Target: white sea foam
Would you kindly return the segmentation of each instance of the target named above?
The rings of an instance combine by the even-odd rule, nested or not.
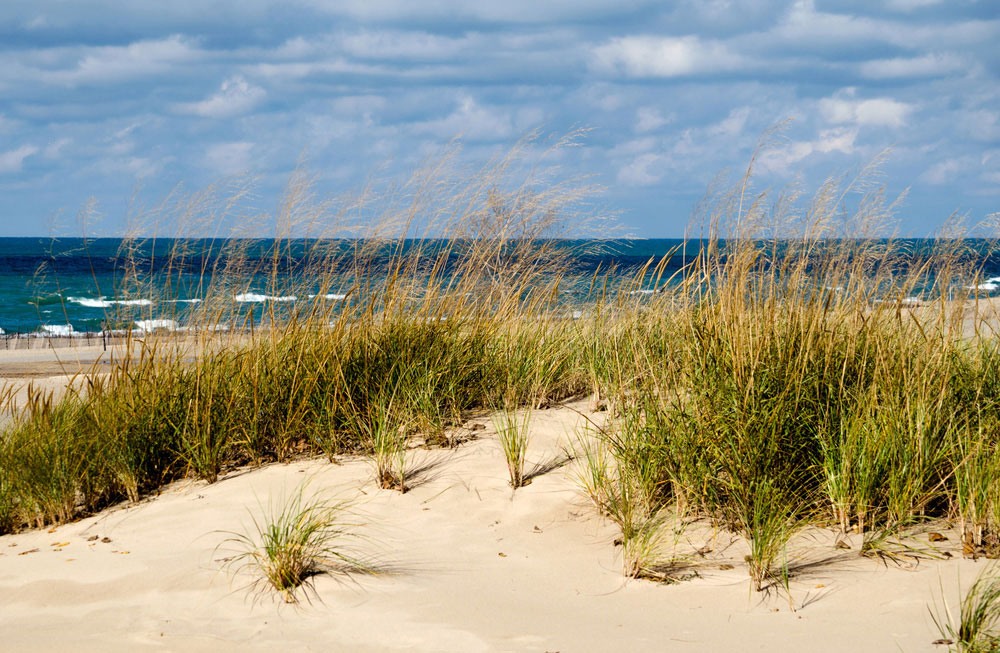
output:
[[[67,336],[74,335],[75,333],[71,325],[43,325],[39,326],[45,335],[56,336]]]
[[[346,294],[328,293],[329,294],[319,295],[312,294],[308,295],[308,298],[313,299],[319,297],[323,299],[330,300],[342,300],[346,299]]]
[[[639,290],[634,290],[629,293],[632,294],[637,294],[650,295],[656,292],[652,289],[637,289]]]
[[[152,300],[146,299],[118,300],[108,300],[103,297],[97,299],[89,298],[68,297],[67,301],[89,308],[108,308],[116,305],[147,306],[152,304]]]
[[[161,329],[173,331],[178,329],[178,324],[176,321],[168,319],[147,319],[145,320],[139,320],[135,321],[136,330],[142,332],[151,332],[155,330]]]
[[[276,302],[291,302],[296,300],[297,296],[272,296],[255,293],[243,293],[235,296],[235,301],[242,303],[257,303],[269,301]]]
[[[183,299],[171,300],[171,303],[183,303],[194,304],[199,303],[203,300],[200,298],[193,298],[191,299]]]
[[[1000,278],[996,278],[996,282],[994,279],[986,280],[988,281],[977,285],[969,286],[965,286],[965,289],[970,290],[976,290],[989,292],[993,292],[997,290],[1000,286],[997,282],[1000,282]]]

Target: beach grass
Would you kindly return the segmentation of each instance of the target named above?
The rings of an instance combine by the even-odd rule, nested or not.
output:
[[[259,241],[226,240],[227,256],[200,259],[202,301],[186,316],[187,336],[151,334],[128,342],[131,354],[61,402],[36,393],[0,439],[0,532],[60,523],[124,500],[135,501],[182,477],[214,481],[234,468],[309,455],[368,455],[377,487],[407,490],[407,448],[416,442],[445,444],[470,410],[494,409],[512,486],[523,482],[527,424],[521,417],[564,398],[589,394],[607,418],[581,440],[581,487],[621,530],[625,575],[642,576],[662,563],[666,515],[703,520],[742,536],[749,545],[748,576],[758,591],[787,582],[786,543],[802,526],[817,525],[866,534],[892,532],[929,518],[953,520],[977,555],[1000,553],[1000,470],[997,429],[1000,419],[1000,362],[994,326],[979,310],[991,306],[962,287],[979,279],[975,260],[951,223],[926,251],[893,237],[890,220],[895,207],[862,169],[857,178],[833,178],[808,198],[796,189],[777,195],[753,189],[753,171],[709,196],[695,217],[699,232],[677,252],[686,262],[673,278],[664,278],[666,256],[623,278],[601,272],[582,282],[591,289],[583,304],[566,304],[560,290],[572,279],[573,236],[587,236],[589,185],[551,176],[535,157],[572,145],[572,139],[544,148],[530,139],[481,169],[463,169],[449,152],[383,193],[368,192],[339,202],[315,201],[307,175],[297,172],[272,223],[280,235],[263,256],[247,254]],[[241,185],[230,202],[199,195],[181,207],[196,216],[225,214],[246,193]],[[126,289],[150,285],[136,261]],[[263,294],[254,311],[238,300],[252,289]],[[172,269],[180,269],[187,253],[178,248]],[[249,280],[263,278],[267,287],[248,288]],[[350,230],[357,240],[329,240]],[[161,272],[156,282],[172,293]]]
[[[248,587],[252,593],[261,594],[267,590],[275,591],[288,603],[296,603],[303,597],[311,578],[320,574],[344,574],[373,573],[373,568],[351,552],[360,536],[359,525],[352,520],[349,503],[332,502],[319,496],[306,496],[304,484],[284,500],[272,498],[259,514],[251,514],[252,523],[246,532],[232,533],[216,548],[234,552],[226,558],[225,566],[234,576],[248,573],[251,577]]]

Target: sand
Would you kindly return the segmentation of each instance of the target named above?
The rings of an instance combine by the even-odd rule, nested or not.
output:
[[[744,650],[785,651],[942,651],[928,608],[945,596],[956,605],[959,581],[966,587],[987,562],[962,559],[954,531],[942,545],[954,558],[886,564],[834,548],[832,532],[816,529],[799,536],[790,548],[793,560],[806,564],[791,581],[790,596],[751,592],[743,561],[744,543],[721,534],[712,553],[692,556],[698,576],[673,585],[623,579],[615,530],[578,491],[573,461],[556,468],[515,492],[508,485],[505,465],[488,418],[486,430],[462,432],[472,439],[451,450],[411,449],[412,465],[427,468],[407,494],[375,488],[371,466],[363,459],[314,459],[233,472],[214,484],[185,480],[136,505],[124,505],[55,529],[0,537],[0,646],[3,650],[186,651],[272,650],[373,651],[675,651]],[[384,573],[371,577],[316,576],[311,601],[289,606],[272,595],[249,594],[246,576],[230,576],[224,569],[226,531],[243,531],[262,503],[291,493],[307,481],[308,491],[353,501],[363,527],[362,551],[380,565]],[[543,464],[560,459],[587,411],[585,402],[534,413],[529,462]],[[678,549],[689,553],[712,542],[710,528],[696,524],[681,539]]]

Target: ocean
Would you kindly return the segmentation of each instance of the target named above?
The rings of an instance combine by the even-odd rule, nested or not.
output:
[[[301,288],[293,294],[279,290],[298,286],[295,278],[309,268],[308,259],[316,253],[312,242],[283,241],[275,258],[275,240],[183,240],[163,239],[136,241],[108,238],[0,238],[0,328],[5,335],[72,336],[123,328],[144,329],[181,326],[186,313],[203,301],[213,275],[229,275],[227,289],[235,303],[252,309],[270,302],[290,306],[306,301],[341,301],[352,282],[351,252],[360,245],[357,241],[333,241],[329,246],[340,253],[344,262],[339,281],[327,287]],[[582,280],[576,286],[567,282],[567,302],[584,301],[594,274],[609,274],[613,283],[633,279],[638,268],[675,250],[662,275],[667,279],[688,263],[700,244],[676,239],[643,239],[620,241],[564,241],[568,253],[566,278]],[[1000,251],[992,241],[968,240],[961,243],[969,278],[960,281],[966,291],[975,286],[981,296],[1000,291]],[[917,262],[941,245],[940,241],[913,239],[899,242],[912,260]],[[416,246],[418,241],[405,241],[400,252]],[[423,241],[425,252],[442,244]],[[923,289],[933,287],[933,268]],[[380,257],[375,256],[371,268],[377,270]],[[638,288],[639,293],[651,293],[652,287]],[[386,249],[384,261],[388,261],[391,253]]]

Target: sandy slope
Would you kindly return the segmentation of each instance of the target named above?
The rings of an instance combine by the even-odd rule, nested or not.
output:
[[[487,651],[804,650],[833,651],[944,650],[930,644],[937,636],[927,610],[943,587],[954,603],[958,578],[969,584],[984,563],[955,559],[899,568],[834,550],[825,532],[801,536],[794,550],[808,546],[812,556],[840,556],[797,577],[792,583],[793,613],[787,599],[750,593],[739,541],[725,549],[723,541],[699,564],[699,578],[669,586],[643,581],[623,582],[612,526],[598,517],[576,490],[572,463],[537,478],[513,494],[491,427],[455,450],[413,450],[415,465],[432,464],[420,485],[404,495],[374,488],[368,463],[350,459],[337,466],[318,459],[233,474],[218,483],[184,482],[139,505],[119,508],[54,530],[0,537],[0,648],[7,650],[159,650]],[[347,581],[318,576],[313,603],[290,607],[268,597],[256,602],[240,587],[246,580],[221,573],[223,530],[237,530],[249,521],[247,509],[293,490],[308,478],[311,490],[356,500],[371,540],[364,547],[388,570],[383,576]],[[530,461],[545,461],[559,455],[580,417],[570,409],[536,412]],[[687,552],[706,543],[712,535],[695,528],[681,545]],[[92,535],[111,538],[111,543],[86,541]]]

